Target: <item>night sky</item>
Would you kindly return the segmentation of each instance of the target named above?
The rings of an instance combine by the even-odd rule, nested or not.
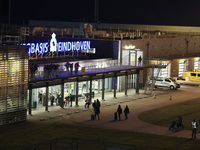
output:
[[[121,1],[105,0],[99,0],[99,23],[112,23],[135,24],[158,25],[169,25],[192,26],[200,26],[200,1],[189,1],[185,2],[165,1],[161,0],[157,1],[151,0],[125,0]],[[71,0],[73,1],[65,0],[57,0],[53,1],[45,0],[11,0],[11,22],[14,23],[26,22],[29,20],[38,20],[59,21],[94,22],[94,0]],[[8,18],[7,16],[8,9],[6,9],[7,4],[9,0],[0,0],[1,10],[0,14],[4,21]]]

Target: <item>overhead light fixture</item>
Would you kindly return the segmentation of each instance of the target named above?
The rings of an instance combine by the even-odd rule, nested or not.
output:
[[[134,49],[136,47],[132,45],[127,46],[126,44],[125,49]]]

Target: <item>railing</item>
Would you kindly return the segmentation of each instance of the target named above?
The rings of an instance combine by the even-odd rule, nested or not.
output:
[[[120,70],[140,67],[147,65],[149,63],[146,61],[142,61],[140,65],[138,65],[138,63],[134,61],[129,62],[119,63],[119,60],[105,60],[103,61],[94,61],[80,64],[80,66],[77,72],[75,72],[75,67],[71,72],[70,67],[68,71],[63,65],[58,68],[61,68],[56,70],[50,69],[52,70],[46,70],[42,69],[42,71],[37,71],[34,73],[30,73],[29,76],[29,81],[37,79],[36,80],[48,79],[66,77],[80,75],[82,74],[82,70],[84,66],[85,68],[85,73],[83,74],[88,74],[104,72]],[[162,65],[158,63],[160,62],[155,62],[150,65]],[[57,64],[59,65],[58,62]]]

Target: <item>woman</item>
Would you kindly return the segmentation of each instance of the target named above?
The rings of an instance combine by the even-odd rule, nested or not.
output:
[[[122,112],[121,106],[119,104],[117,111],[119,118],[119,122],[121,120],[121,116]]]

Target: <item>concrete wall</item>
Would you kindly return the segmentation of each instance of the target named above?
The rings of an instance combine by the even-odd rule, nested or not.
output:
[[[180,60],[175,60],[171,61],[171,77],[178,77],[179,61]]]

